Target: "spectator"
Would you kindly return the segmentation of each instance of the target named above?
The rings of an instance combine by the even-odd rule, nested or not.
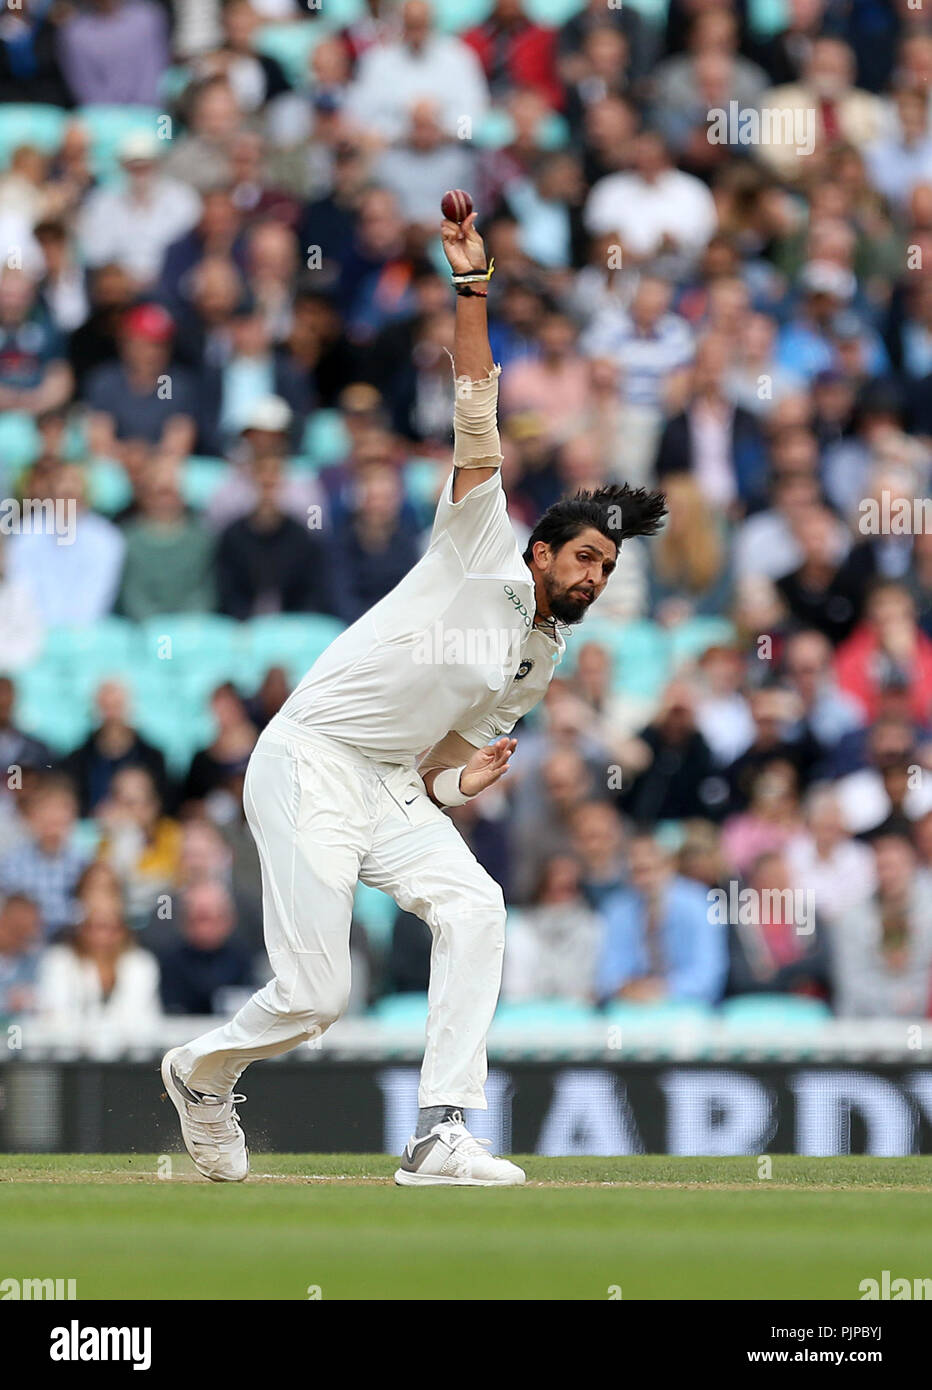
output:
[[[158,962],[150,953],[139,948],[121,913],[120,898],[85,875],[78,886],[79,920],[66,939],[47,948],[40,961],[36,986],[36,1009],[40,1020],[68,1037],[69,1041],[98,1049],[105,1046],[119,1049],[131,1044],[150,1043],[160,1019]]]
[[[0,270],[0,410],[19,411],[35,416],[58,408],[67,402],[73,388],[73,377],[67,362],[64,343],[39,297],[37,282],[21,269],[11,268],[9,260],[5,269]]]
[[[422,98],[413,104],[403,138],[380,154],[373,166],[373,179],[393,193],[405,212],[408,221],[433,229],[437,216],[437,189],[467,187],[474,183],[474,156],[472,150],[444,128],[440,103],[437,98]]]
[[[836,673],[840,688],[857,700],[869,721],[877,714],[880,685],[892,675],[900,676],[909,692],[909,705],[913,718],[922,725],[932,719],[932,641],[917,627],[914,601],[908,590],[896,582],[880,581],[873,586],[867,599],[863,621],[839,649],[836,658]]]
[[[100,684],[95,695],[95,703],[100,722],[84,742],[65,759],[62,770],[72,779],[77,791],[80,816],[92,816],[101,802],[107,799],[114,775],[124,767],[142,767],[150,774],[160,795],[164,800],[167,785],[165,760],[161,751],[142,737],[129,720],[129,699],[127,689],[118,680],[106,680]]]
[[[47,5],[40,0],[20,0],[15,10],[11,8],[0,36],[0,102],[18,103],[33,102],[62,107],[72,106],[72,96],[62,74],[56,49],[56,27]]]
[[[716,229],[716,211],[709,189],[697,178],[673,168],[662,136],[653,131],[643,131],[634,142],[632,172],[611,174],[594,185],[585,209],[585,223],[591,235],[613,234],[618,240],[621,264],[632,267],[662,257],[667,267],[681,273],[692,265]]]
[[[124,541],[117,527],[84,505],[85,480],[79,468],[68,465],[55,470],[47,499],[54,506],[55,526],[51,529],[23,530],[9,541],[8,572],[11,581],[27,588],[43,622],[50,627],[91,624],[111,612],[117,594],[124,551]]]
[[[660,820],[674,820],[713,813],[724,798],[724,789],[719,778],[714,777],[714,764],[710,748],[695,724],[695,695],[684,681],[673,681],[666,689],[657,715],[639,734],[630,774],[624,777],[620,803],[626,814],[639,825],[651,825]]]
[[[256,505],[249,515],[232,522],[220,535],[217,550],[217,569],[220,611],[240,620],[267,613],[333,612],[337,601],[333,589],[331,548],[321,529],[313,527],[314,513],[302,525],[281,510],[282,471],[280,461],[270,456],[255,463],[253,476],[259,492]]]
[[[532,90],[544,97],[550,106],[558,110],[564,105],[564,94],[556,69],[556,31],[536,24],[528,19],[521,0],[495,0],[493,11],[485,22],[464,34],[463,39],[478,55],[487,79],[493,99],[499,99],[515,88]]]
[[[227,75],[218,75],[194,84],[184,95],[188,129],[173,145],[165,163],[166,173],[190,186],[203,195],[213,190],[228,188],[233,176],[233,146],[241,118],[241,112],[236,92]]]
[[[844,736],[861,727],[862,714],[857,702],[839,690],[835,682],[832,665],[832,650],[827,638],[817,630],[807,629],[793,634],[787,639],[783,659],[783,670],[788,684],[799,702],[796,716],[791,725],[791,736],[799,740],[809,739],[817,745],[820,754],[827,757]]]
[[[721,845],[724,859],[740,877],[746,875],[762,854],[784,850],[789,842],[799,833],[800,828],[795,769],[791,763],[773,757],[757,772],[752,781],[748,808],[727,819],[723,827]]]
[[[875,885],[874,856],[870,848],[846,834],[840,801],[830,786],[821,785],[812,789],[806,801],[806,829],[786,845],[786,860],[793,884],[812,893],[822,919],[843,918],[849,908],[858,904],[873,893]]]
[[[505,952],[502,993],[507,1002],[557,998],[588,1002],[594,993],[596,966],[603,928],[601,918],[587,903],[581,888],[579,866],[571,856],[564,856],[549,860],[532,901],[509,926]]]
[[[188,511],[181,493],[177,464],[169,456],[154,459],[140,485],[137,513],[124,524],[125,554],[118,604],[119,612],[138,623],[160,614],[209,611],[214,607],[215,591],[213,572],[214,541],[203,522]]]
[[[816,38],[811,45],[802,80],[771,88],[761,97],[761,105],[772,112],[773,139],[756,147],[755,156],[787,182],[803,179],[814,162],[819,167],[827,147],[841,140],[862,149],[878,137],[881,126],[881,106],[876,97],[853,86],[855,69],[851,48],[841,39],[825,36]]]
[[[822,926],[816,913],[821,898],[800,897],[786,863],[785,855],[766,850],[758,856],[750,867],[742,905],[734,920],[729,921],[729,971],[726,994],[730,996],[760,993],[796,994],[826,998],[829,993],[830,974],[829,953]]]
[[[35,988],[41,957],[39,945],[40,929],[40,915],[36,903],[26,895],[13,893],[8,896],[0,909],[0,1018],[32,1011],[36,1007]]]
[[[334,580],[335,601],[338,614],[346,623],[353,622],[399,583],[419,558],[416,542],[405,526],[401,514],[402,493],[397,474],[392,468],[374,465],[359,475],[356,507],[346,519],[338,521],[335,530],[336,573]]]
[[[475,53],[458,38],[436,33],[432,11],[426,0],[407,0],[401,9],[402,29],[401,40],[373,46],[361,55],[350,95],[350,110],[361,129],[377,132],[383,142],[399,138],[404,131],[406,110],[418,99],[433,98],[440,104],[445,130],[452,135],[459,134],[458,123],[467,118],[471,131],[484,115],[488,104],[488,88]]]
[[[329,519],[324,512],[322,490],[316,479],[296,476],[285,468],[289,453],[289,438],[293,423],[293,414],[287,402],[280,397],[266,396],[254,402],[243,424],[240,443],[235,453],[237,460],[224,482],[224,486],[215,493],[206,510],[207,521],[217,531],[233,521],[248,516],[258,505],[260,494],[258,479],[260,470],[267,479],[276,466],[280,472],[277,501],[281,511],[305,527],[312,518]]]
[[[78,105],[98,104],[158,106],[159,82],[169,63],[168,27],[164,9],[152,0],[92,0],[88,10],[71,12],[65,15],[58,31],[61,68]]]
[[[691,373],[690,396],[686,409],[669,420],[661,437],[656,467],[661,484],[670,474],[686,472],[693,476],[702,495],[719,510],[727,512],[739,502],[746,506],[761,499],[764,464],[763,448],[756,419],[740,406],[734,407],[725,392],[724,377],[730,348],[724,339],[709,335],[698,343]]]
[[[119,147],[120,163],[125,176],[125,184],[99,187],[90,193],[78,215],[78,236],[85,263],[93,269],[118,264],[140,292],[151,288],[158,280],[167,248],[197,223],[202,205],[199,197],[187,183],[166,174],[161,163],[162,146],[154,134],[138,131],[125,137]]]
[[[864,581],[856,566],[845,563],[845,544],[839,533],[835,518],[826,508],[812,507],[794,520],[795,537],[803,556],[802,565],[777,580],[777,586],[789,611],[799,624],[823,633],[836,647],[849,636],[859,619],[864,599]]]
[[[711,918],[706,892],[699,885],[676,875],[668,857],[651,835],[639,834],[629,844],[630,888],[602,903],[606,924],[597,976],[597,992],[603,1000],[619,999],[625,1002],[649,1004],[668,1000],[713,1004],[721,997],[727,970],[727,949],[724,929]]]
[[[248,717],[243,701],[231,682],[216,687],[211,696],[210,707],[217,729],[216,736],[207,748],[195,754],[182,789],[182,802],[203,801],[216,791],[223,789],[230,779],[243,774],[257,736],[256,729]]]
[[[197,386],[190,372],[172,364],[175,325],[169,314],[160,306],[152,302],[132,308],[123,319],[119,344],[119,363],[99,365],[88,377],[84,394],[89,407],[102,415],[97,424],[101,439],[101,452],[120,459],[123,445],[130,439],[141,439],[181,458],[193,450],[197,434],[199,410]]]
[[[574,811],[571,818],[572,846],[579,865],[579,887],[584,899],[595,909],[600,909],[606,898],[624,888],[624,837],[622,821],[614,809],[605,801],[589,801],[581,804]]]
[[[75,908],[75,890],[87,858],[73,843],[77,804],[70,782],[58,776],[52,775],[42,779],[28,797],[25,809],[28,841],[0,858],[0,892],[7,896],[15,894],[25,895],[35,902],[40,912],[42,936],[45,942],[73,923]]]
[[[932,965],[932,904],[917,872],[915,853],[908,839],[897,835],[886,835],[874,843],[877,890],[872,896],[853,906],[833,925],[833,973],[836,1013],[843,1018],[901,1018],[918,1020],[927,1016]]]
[[[731,588],[728,560],[727,533],[718,515],[708,504],[696,479],[688,473],[674,473],[664,484],[668,515],[663,532],[652,545],[650,553],[651,610],[662,624],[671,628],[695,616],[711,616],[728,606]]]
[[[169,1014],[203,1015],[228,1012],[227,991],[238,990],[248,992],[254,987],[248,952],[235,936],[235,918],[233,904],[228,891],[219,882],[207,881],[192,886],[185,895],[180,942],[164,952],[161,958],[161,996],[164,1009]]]
[[[127,915],[134,928],[138,929],[154,909],[162,896],[170,893],[178,874],[181,834],[178,824],[163,814],[161,801],[152,775],[143,767],[127,766],[114,773],[107,798],[98,805],[96,818],[103,832],[97,856],[118,875],[125,894]]]

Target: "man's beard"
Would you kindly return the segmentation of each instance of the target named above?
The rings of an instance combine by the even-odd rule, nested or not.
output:
[[[579,592],[558,589],[549,575],[545,574],[543,580],[551,615],[556,621],[572,625],[580,623],[591,605]]]

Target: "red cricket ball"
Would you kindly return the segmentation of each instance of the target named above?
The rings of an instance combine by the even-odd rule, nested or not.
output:
[[[441,210],[445,218],[456,223],[461,223],[473,210],[473,200],[469,193],[460,189],[446,191],[441,202]]]

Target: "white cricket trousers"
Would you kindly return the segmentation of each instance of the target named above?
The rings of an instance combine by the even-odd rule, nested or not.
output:
[[[382,890],[425,921],[433,934],[425,1048],[419,1091],[419,1106],[450,1105],[485,1108],[486,1040],[500,989],[506,913],[501,889],[479,864],[449,819],[429,798],[416,768],[378,762],[278,715],[260,736],[247,767],[243,806],[258,849],[261,868],[265,943],[275,979],[251,997],[230,1022],[199,1037],[179,1052],[175,1064],[179,1076],[194,1089],[207,1094],[228,1095],[249,1063],[286,1052],[327,1029],[345,1011],[350,989],[350,923],[357,880]]]

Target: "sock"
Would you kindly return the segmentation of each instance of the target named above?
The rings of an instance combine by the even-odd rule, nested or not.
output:
[[[452,1120],[462,1123],[464,1119],[463,1110],[459,1107],[441,1105],[421,1108],[419,1110],[415,1138],[425,1137],[435,1125]]]

